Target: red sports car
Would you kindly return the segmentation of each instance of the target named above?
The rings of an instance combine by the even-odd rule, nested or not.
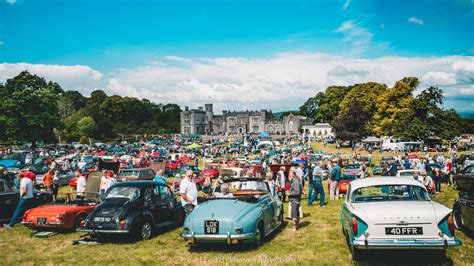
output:
[[[338,185],[340,194],[346,194],[350,182],[354,180],[355,180],[356,176],[353,174],[346,174],[345,172],[341,178]],[[330,190],[331,181],[329,178],[328,183],[328,190]]]
[[[67,199],[62,203],[48,204],[33,208],[25,212],[22,218],[22,222],[21,223],[30,228],[38,230],[51,229],[57,229],[74,230],[80,226],[81,221],[85,219],[101,201],[98,193],[85,192],[80,194],[72,193],[67,193]]]
[[[78,178],[75,177],[71,178],[71,179],[69,183],[69,186],[76,188],[77,186],[77,179]],[[92,172],[84,172],[80,174],[83,175],[87,180],[88,175]]]
[[[219,170],[220,166],[216,164],[209,164],[205,166],[202,171],[202,175],[204,176],[208,175],[212,177],[213,178],[217,178],[219,175]]]
[[[166,168],[167,168],[172,171],[176,170],[178,169],[180,165],[180,161],[176,160],[172,160],[167,163],[166,164]]]

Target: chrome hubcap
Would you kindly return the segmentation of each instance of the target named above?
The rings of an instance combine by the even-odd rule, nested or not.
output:
[[[148,223],[144,223],[141,229],[142,240],[143,239],[148,239],[150,237],[151,233],[151,225]]]

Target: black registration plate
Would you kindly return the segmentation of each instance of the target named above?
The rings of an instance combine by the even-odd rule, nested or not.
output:
[[[110,223],[112,220],[112,218],[110,217],[94,217],[93,221],[99,223]]]
[[[37,218],[37,223],[38,225],[42,225],[46,224],[46,218]]]
[[[205,234],[218,234],[219,232],[219,222],[214,220],[209,220],[211,221],[205,221],[204,226]]]
[[[386,227],[385,230],[386,235],[422,235],[423,233],[423,228],[421,227]]]

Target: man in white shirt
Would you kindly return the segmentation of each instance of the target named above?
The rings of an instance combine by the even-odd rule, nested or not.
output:
[[[4,227],[7,228],[11,229],[17,222],[18,218],[22,216],[25,211],[30,208],[30,202],[33,198],[33,183],[31,179],[25,176],[22,176],[22,174],[20,174],[16,176],[17,178],[20,182],[20,198],[16,208],[12,217],[8,224],[4,224]]]
[[[86,191],[86,178],[82,175],[81,174],[79,170],[76,170],[75,173],[75,175],[77,179],[77,192],[81,194]]]
[[[180,188],[181,202],[187,217],[194,209],[194,208],[197,204],[197,197],[198,193],[197,190],[196,185],[191,179],[193,172],[189,169],[184,176],[180,183]]]

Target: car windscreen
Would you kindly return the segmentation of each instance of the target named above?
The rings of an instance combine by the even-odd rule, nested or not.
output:
[[[139,171],[123,171],[120,173],[120,177],[126,177],[135,176],[139,176]]]
[[[119,186],[121,187],[115,187],[110,190],[105,197],[105,199],[112,199],[116,198],[123,199],[127,199],[131,201],[136,199],[138,198],[140,194],[140,190],[138,188],[134,187],[125,187]]]
[[[269,193],[268,187],[266,183],[262,181],[232,181],[224,183],[217,187],[215,191],[214,196],[219,197],[230,197],[238,195],[249,195],[254,194],[251,192],[256,192],[259,194],[264,194]]]
[[[375,186],[362,187],[357,189],[351,194],[351,201],[354,203],[366,202],[387,201],[429,201],[430,199],[425,189],[419,186],[411,185],[379,185]]]

